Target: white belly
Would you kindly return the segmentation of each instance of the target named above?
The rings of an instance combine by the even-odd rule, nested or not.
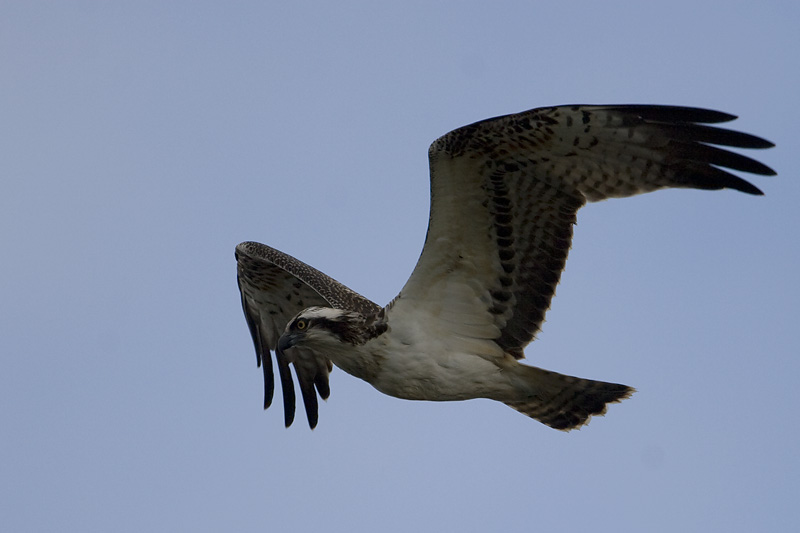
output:
[[[463,351],[444,350],[439,346],[430,346],[426,350],[419,346],[396,345],[380,351],[387,355],[381,361],[380,370],[370,382],[377,389],[385,394],[404,399],[441,401],[462,400],[477,398],[501,399],[511,397],[514,389],[510,381],[508,366],[518,364],[509,356],[497,358],[496,362],[490,358]]]

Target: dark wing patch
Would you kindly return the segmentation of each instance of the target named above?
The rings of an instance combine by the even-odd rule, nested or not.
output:
[[[415,271],[400,295],[423,303],[432,286],[446,287],[455,300],[461,298],[461,306],[480,299],[501,335],[495,339],[505,351],[518,357],[540,328],[568,256],[577,211],[585,202],[630,196],[664,188],[733,189],[752,194],[763,194],[757,187],[728,171],[735,170],[761,175],[775,175],[772,169],[753,159],[713,145],[742,148],[769,148],[773,144],[756,136],[706,125],[734,120],[735,116],[711,110],[672,106],[633,106],[563,106],[537,109],[478,122],[453,131],[436,140],[429,149],[432,199],[428,238]],[[490,267],[475,270],[476,260],[485,254],[493,257]],[[462,283],[464,290],[452,290],[453,283]],[[475,285],[484,287],[486,294],[480,294]]]
[[[538,210],[532,211],[526,202],[512,201],[508,215],[502,217],[502,223],[498,223],[498,216],[495,210],[491,210],[498,255],[503,273],[496,282],[495,289],[490,292],[498,319],[502,320],[501,335],[496,341],[504,350],[518,358],[523,358],[522,349],[540,329],[566,262],[571,243],[573,227],[578,209],[584,204],[584,200],[579,196],[562,191],[538,181],[519,179],[509,179],[509,173],[502,173],[505,188],[513,198],[537,198]],[[498,185],[487,190],[496,198]],[[525,184],[521,191],[517,186]]]
[[[276,349],[278,340],[289,320],[301,311],[311,306],[330,307],[358,312],[367,315],[376,314],[381,310],[379,306],[323,273],[289,255],[262,244],[253,242],[243,242],[236,247],[237,277],[245,316],[255,347],[258,364],[263,367],[265,389],[264,394],[264,409],[269,408],[274,394],[274,378],[271,354]],[[282,387],[285,421],[287,428],[293,422],[296,402],[294,387],[288,359],[277,353],[277,364]],[[329,361],[324,365],[319,365],[315,368],[327,368],[327,372],[319,370],[313,375],[300,377],[301,369],[296,365],[295,370],[301,383],[315,384],[320,397],[327,398],[329,394],[328,374],[332,367]]]

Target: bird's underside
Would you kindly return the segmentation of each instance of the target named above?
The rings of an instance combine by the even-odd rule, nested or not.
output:
[[[328,376],[333,364],[389,395],[407,399],[458,400],[481,397],[497,400],[558,430],[578,428],[633,392],[630,387],[568,376],[518,363],[524,349],[540,329],[566,261],[578,210],[587,202],[629,196],[665,188],[732,189],[759,196],[763,192],[729,170],[769,176],[775,173],[762,163],[720,147],[769,148],[772,143],[752,135],[707,125],[734,120],[732,115],[704,109],[670,106],[576,106],[542,108],[481,121],[455,130],[434,141],[429,150],[431,174],[431,210],[427,237],[417,266],[399,295],[384,308],[291,256],[252,241],[237,245],[238,280],[244,312],[264,374],[266,409],[272,401],[274,383],[271,352],[275,352],[282,387],[286,427],[295,419],[295,392],[289,365],[294,365],[310,426],[316,426],[318,414],[317,394],[325,400],[329,394]]]

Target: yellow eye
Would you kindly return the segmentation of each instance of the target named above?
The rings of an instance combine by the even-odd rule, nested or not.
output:
[[[306,329],[307,328],[307,324],[306,320],[302,319],[301,319],[297,321],[295,325],[296,329],[301,331]]]

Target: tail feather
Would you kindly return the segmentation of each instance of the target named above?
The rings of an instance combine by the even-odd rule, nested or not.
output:
[[[579,378],[525,365],[519,365],[529,386],[524,399],[516,401],[505,401],[506,405],[553,428],[566,431],[578,428],[588,423],[590,416],[606,414],[607,404],[623,401],[636,391],[632,388],[624,385]]]

